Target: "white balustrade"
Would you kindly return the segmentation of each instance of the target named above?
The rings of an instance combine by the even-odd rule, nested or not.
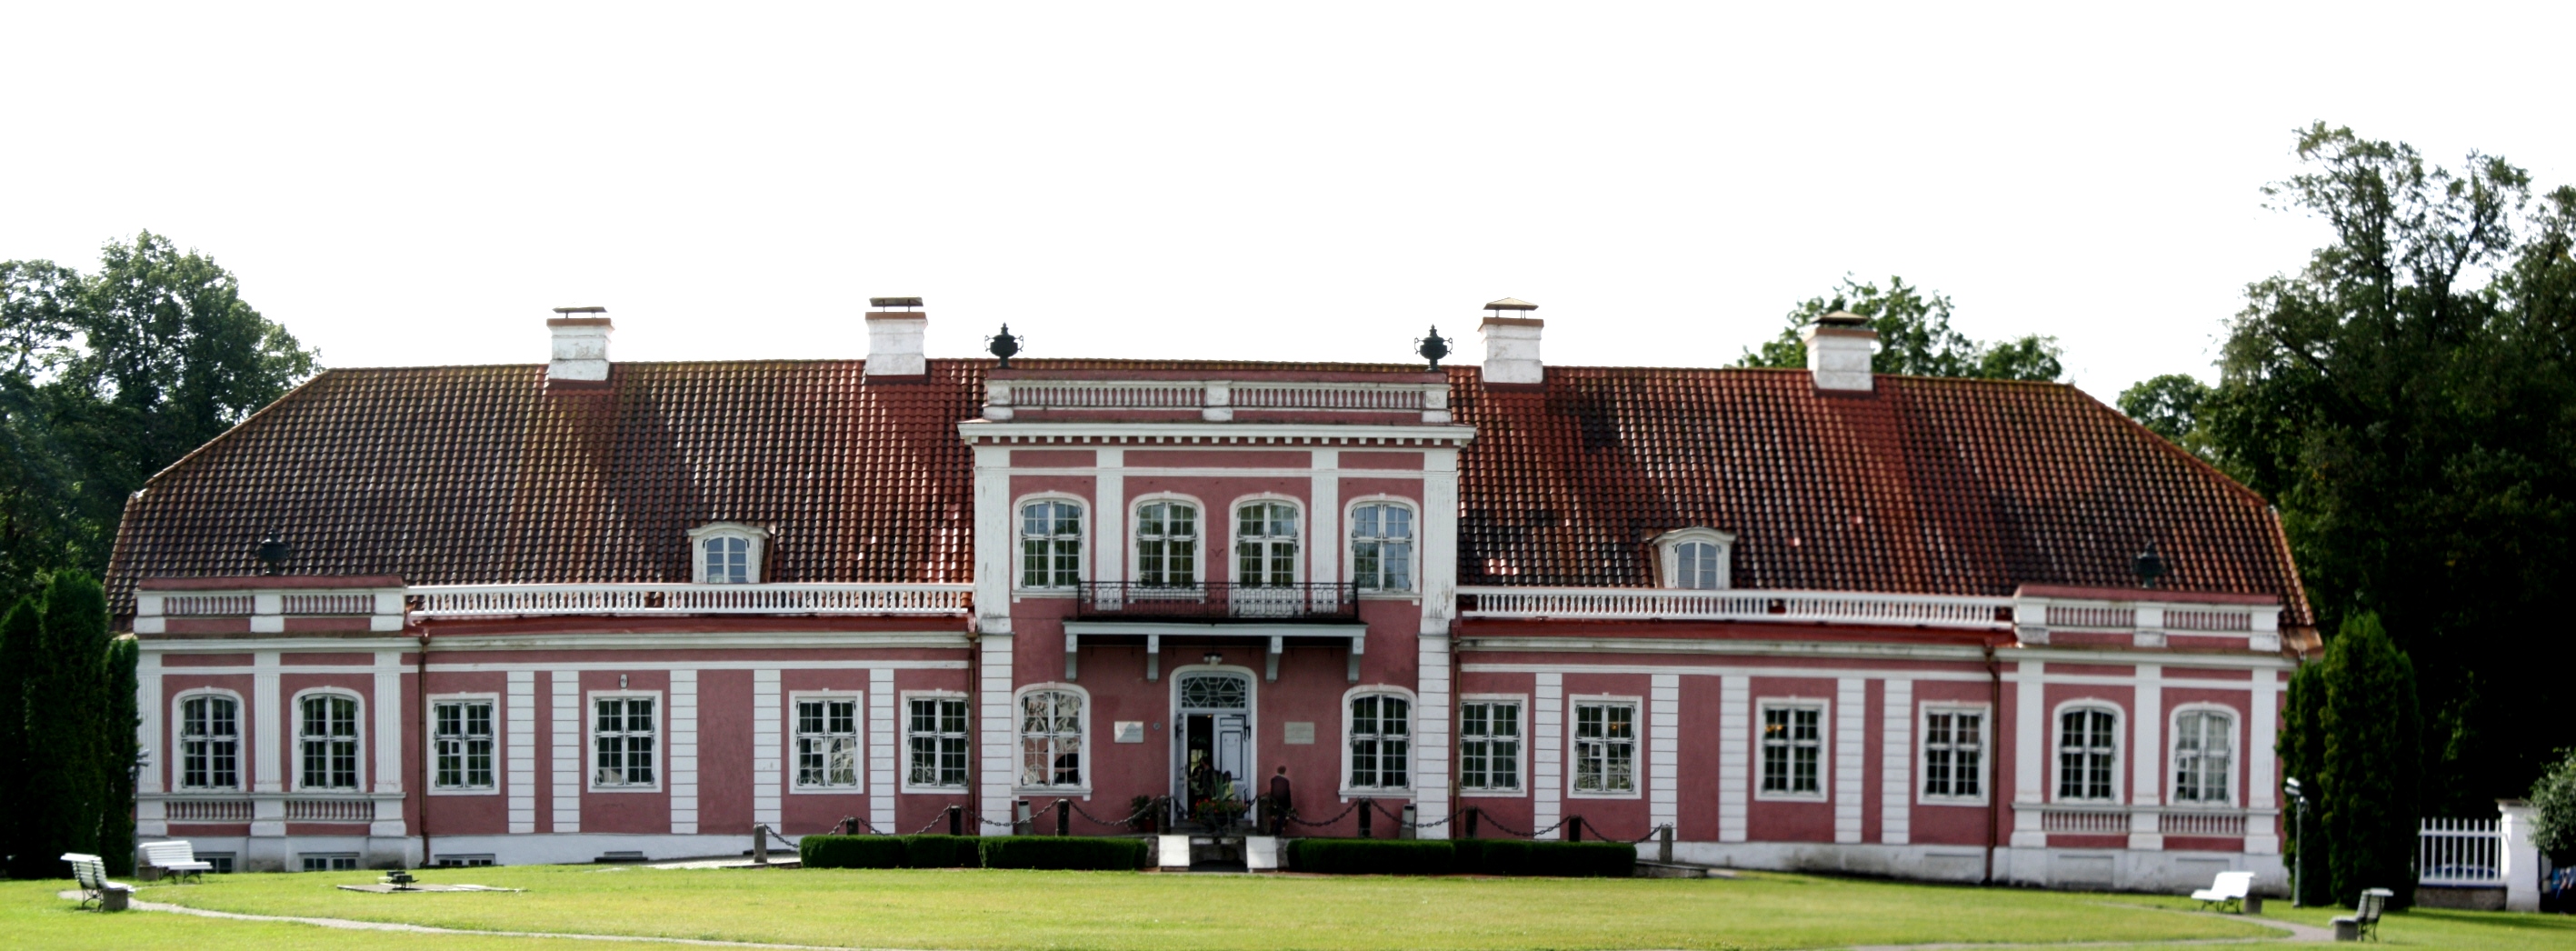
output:
[[[966,612],[970,584],[875,584],[787,583],[731,585],[699,584],[641,584],[420,586],[409,589],[420,605],[413,613],[423,617],[511,616],[599,614],[659,614],[957,615]]]
[[[290,799],[285,801],[285,819],[290,822],[313,822],[346,823],[372,822],[376,816],[375,801],[367,799]]]
[[[2048,627],[2054,628],[2070,628],[2127,630],[2136,627],[2136,610],[2131,608],[2061,605],[2053,604],[2048,606],[2046,613]]]
[[[1986,629],[2008,629],[2009,598],[1932,595],[1900,595],[1854,592],[1613,588],[1535,588],[1462,585],[1458,594],[1473,599],[1473,606],[1461,611],[1462,616],[1501,619],[1631,620],[1720,620],[1868,624]]]
[[[231,823],[250,822],[253,816],[253,802],[247,799],[211,799],[171,798],[164,801],[164,818],[169,822]]]
[[[1011,420],[1019,410],[1200,410],[1208,420],[1227,420],[1235,410],[1305,413],[1360,412],[1420,413],[1424,423],[1449,422],[1446,383],[1340,381],[1336,382],[1285,382],[1212,380],[1160,382],[1021,379],[988,381],[986,419]]]
[[[2244,813],[2228,812],[2185,812],[2169,811],[2161,814],[2159,822],[2159,832],[2166,835],[2235,837],[2245,835],[2247,826]]]
[[[2046,808],[2041,811],[2041,828],[2043,832],[2068,834],[2127,834],[2132,829],[2129,809],[2115,807],[2106,809]]]
[[[370,593],[336,593],[326,594],[308,593],[304,594],[286,594],[282,596],[282,613],[289,615],[367,615],[373,612],[376,597]]]
[[[222,594],[218,595],[167,595],[162,600],[162,614],[170,616],[195,617],[215,617],[244,616],[253,613],[254,597],[249,594]]]

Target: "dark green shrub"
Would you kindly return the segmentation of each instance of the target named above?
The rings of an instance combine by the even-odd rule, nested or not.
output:
[[[1633,845],[1615,842],[1575,842],[1507,840],[1471,840],[1457,843],[1460,859],[1457,871],[1481,874],[1520,876],[1592,877],[1632,877],[1635,873],[1636,851]],[[1472,865],[1467,857],[1471,854],[1475,856]]]
[[[2413,866],[2418,842],[2421,722],[2412,661],[2389,638],[2376,614],[2361,614],[2347,620],[2326,648],[2324,680],[2328,689],[2323,711],[2323,824],[2334,897],[2339,904],[2352,905],[2366,887],[2392,889],[2391,911],[2411,906],[2416,878]],[[2312,855],[2309,875],[2320,871]]]
[[[1134,870],[1145,866],[1149,849],[1145,840],[1127,838],[1032,836],[982,838],[979,843],[983,866],[987,868],[1062,870]]]
[[[979,837],[936,834],[898,836],[904,846],[903,868],[930,868],[981,867],[982,863],[978,847]]]
[[[1439,841],[1307,838],[1294,840],[1289,844],[1289,865],[1295,871],[1325,874],[1403,874],[1434,875],[1451,873],[1455,860],[1455,850],[1451,842]]]
[[[808,835],[799,841],[799,855],[803,868],[903,868],[906,850],[903,842],[897,837],[865,835]]]

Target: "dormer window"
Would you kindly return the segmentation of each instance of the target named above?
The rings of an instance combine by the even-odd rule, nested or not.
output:
[[[1708,528],[1691,528],[1671,532],[1657,540],[1663,587],[1670,588],[1715,590],[1731,588],[1731,550],[1734,536]]]
[[[714,523],[689,531],[694,553],[694,581],[703,584],[748,584],[760,582],[762,575],[762,555],[767,532],[755,526],[738,523]]]

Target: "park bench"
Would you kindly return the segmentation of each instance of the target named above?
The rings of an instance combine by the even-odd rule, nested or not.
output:
[[[60,857],[72,866],[74,877],[80,887],[82,895],[81,908],[95,907],[101,911],[125,911],[132,891],[131,886],[106,880],[103,860],[99,856],[75,853],[66,853]]]
[[[2354,915],[2332,918],[2336,941],[2358,941],[2365,937],[2377,940],[2376,928],[2379,923],[2386,899],[2394,896],[2390,889],[2372,888],[2361,891]]]
[[[2228,871],[2218,873],[2210,887],[2192,892],[2189,897],[2200,902],[2205,910],[2213,907],[2222,911],[2243,911],[2244,901],[2250,893],[2254,873],[2249,871]]]
[[[169,840],[167,841],[146,843],[141,847],[145,857],[145,867],[156,870],[162,875],[175,877],[186,876],[199,876],[212,869],[211,863],[199,860],[194,856],[192,843],[185,840]]]

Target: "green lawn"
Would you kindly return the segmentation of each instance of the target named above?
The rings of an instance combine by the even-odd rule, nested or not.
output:
[[[2282,933],[2245,922],[2173,913],[2189,903],[2152,897],[1959,888],[1774,875],[1728,880],[1605,880],[1240,877],[976,870],[683,871],[575,866],[431,871],[425,878],[529,889],[525,893],[361,894],[331,888],[336,883],[374,881],[376,872],[209,876],[201,886],[146,886],[138,898],[233,912],[371,920],[467,929],[655,936],[841,946],[913,948],[1236,949],[1799,948],[1944,942],[2150,942],[2183,939],[2269,939]],[[529,946],[528,939],[338,931],[293,924],[238,922],[149,913],[103,916],[75,913],[52,894],[67,882],[0,882],[0,933],[9,947],[249,949],[333,948],[474,949]],[[2552,916],[2417,912],[2389,918],[2384,934],[2393,946],[2519,949],[2576,948],[2576,921]],[[2275,906],[2266,910],[2321,925],[2330,914]]]

